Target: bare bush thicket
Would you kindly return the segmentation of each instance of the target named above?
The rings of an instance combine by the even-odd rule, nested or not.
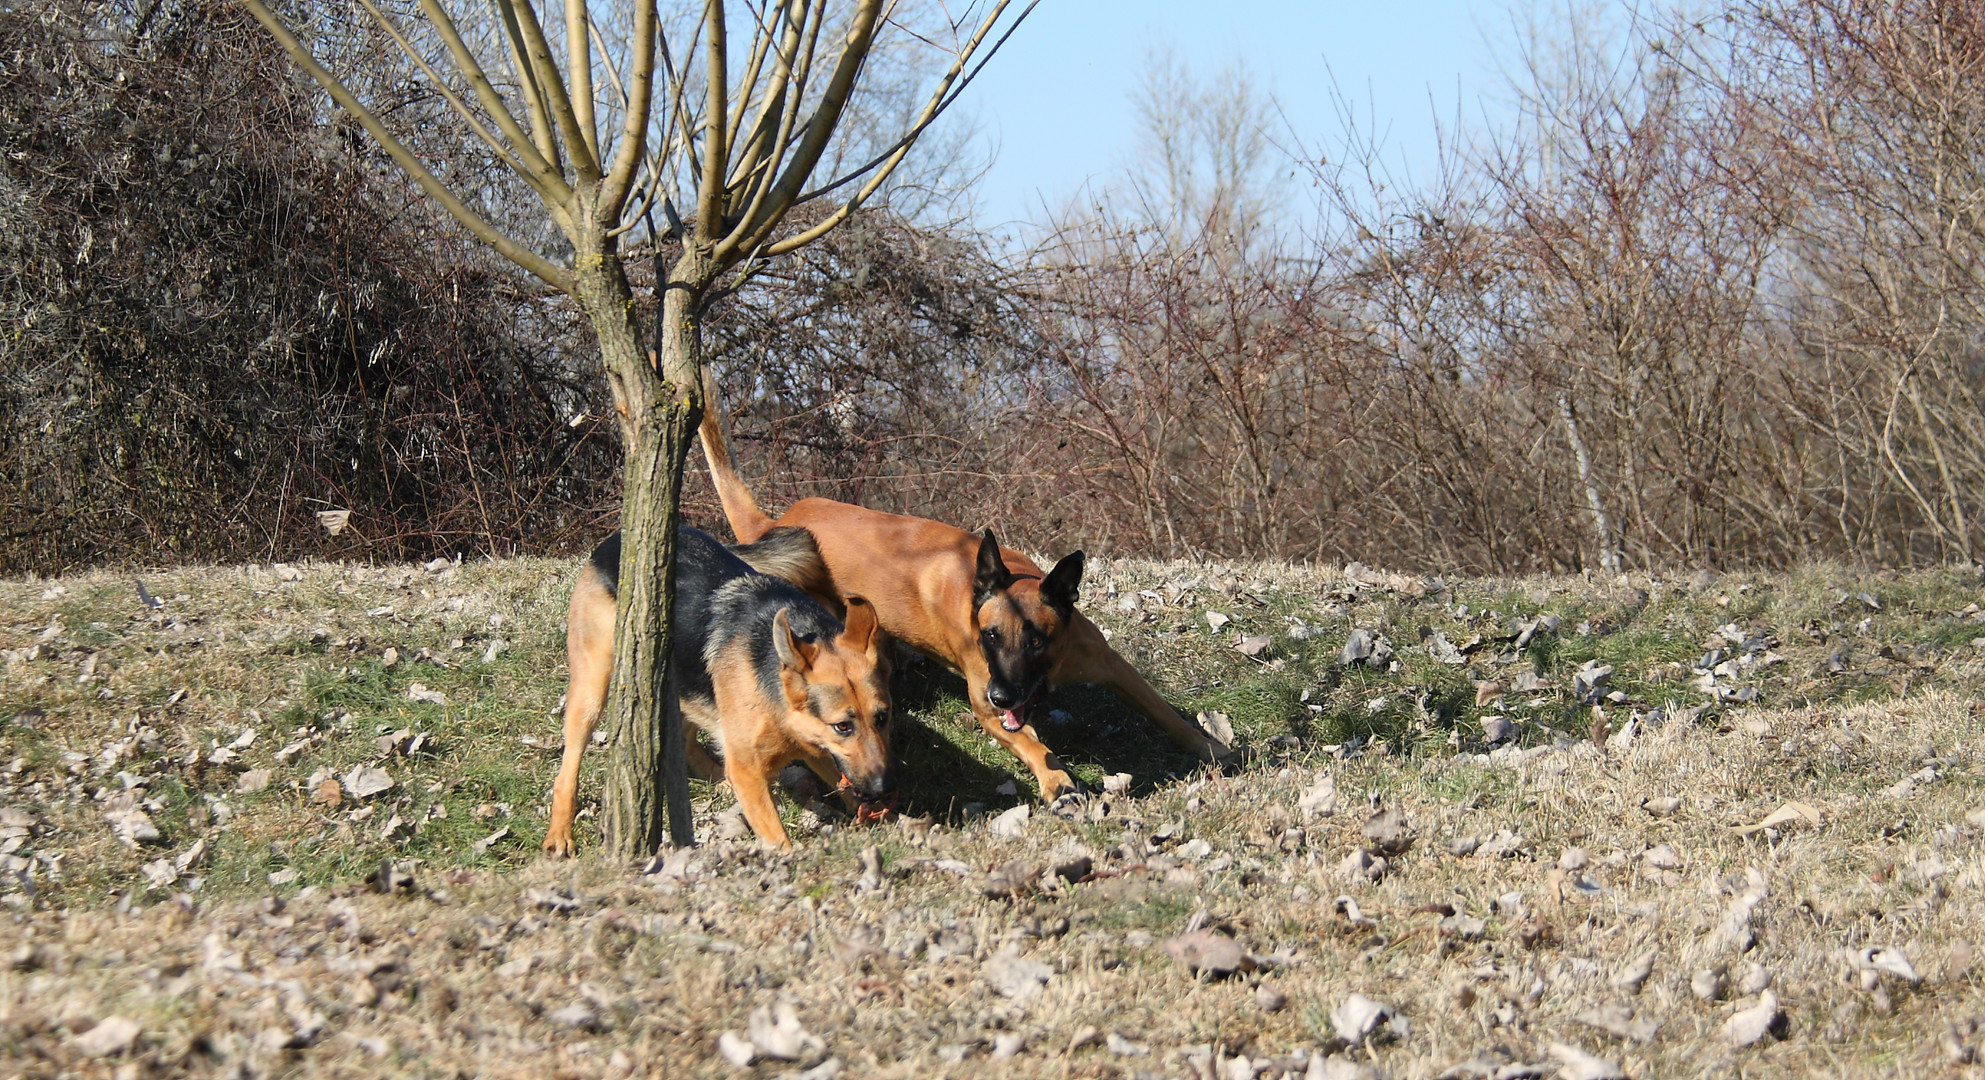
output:
[[[9,150],[0,169],[0,323],[0,569],[49,571],[74,564],[291,557],[312,553],[364,558],[573,549],[613,527],[622,454],[584,320],[545,288],[481,249],[418,196],[354,122],[319,110],[313,91],[274,44],[229,3],[65,2],[0,11],[0,128]],[[861,462],[877,460],[879,432],[941,431],[954,416],[950,372],[983,363],[948,347],[1008,333],[1017,323],[986,307],[1001,275],[967,243],[909,228],[882,210],[821,252],[784,260],[712,311],[714,356],[760,367],[780,406],[768,436],[782,476],[837,477],[823,489],[860,496]],[[489,218],[518,233],[535,228],[508,180],[363,14],[327,7],[317,13],[318,41],[341,52],[424,155],[473,189]],[[950,161],[914,158],[892,179],[898,203],[937,208],[956,184]],[[924,479],[943,474],[967,440],[922,438],[908,466]],[[880,57],[876,69],[911,90],[926,58]],[[640,256],[631,263],[643,323],[653,320],[652,267]],[[327,536],[313,512],[351,509],[347,531]],[[866,153],[881,127],[837,145],[837,154]],[[839,421],[799,434],[836,399]],[[867,109],[894,107],[884,94],[862,99]],[[917,358],[934,341],[942,366]]]
[[[1131,212],[1063,228],[1084,238],[1042,287],[1047,364],[1037,374],[1072,445],[1058,471],[1089,493],[1086,537],[1118,551],[1329,558],[1480,571],[1787,562],[1828,557],[1895,563],[1974,560],[1985,466],[1985,413],[1980,410],[1980,184],[1985,175],[1985,18],[1971,5],[1921,0],[1748,0],[1701,22],[1627,21],[1615,37],[1577,21],[1526,51],[1517,80],[1523,122],[1479,144],[1451,146],[1446,170],[1432,185],[1399,185],[1356,131],[1311,173],[1323,195],[1324,235],[1234,246],[1217,215]],[[1193,112],[1259,123],[1243,100]]]
[[[560,363],[574,330],[515,274],[464,244],[380,170],[353,127],[319,116],[287,59],[230,4],[200,0],[146,4],[65,2],[0,10],[0,187],[0,324],[7,326],[0,369],[0,567],[42,569],[98,561],[281,557],[303,550],[392,557],[460,546],[483,550],[552,543],[610,495],[612,441],[562,422],[593,390]],[[352,528],[334,540],[318,527],[313,510],[353,509]]]
[[[1064,217],[1050,242],[1022,259],[998,259],[972,234],[875,212],[713,306],[707,328],[746,470],[772,505],[817,493],[974,526],[992,524],[1031,546],[1165,555],[1299,557],[1494,571],[1856,560],[1895,564],[1977,559],[1984,478],[1985,221],[1985,15],[1948,0],[1743,0],[1696,22],[1622,15],[1619,25],[1557,24],[1516,65],[1521,123],[1470,144],[1457,139],[1431,183],[1401,184],[1355,129],[1326,153],[1280,154],[1272,110],[1239,72],[1200,82],[1162,62],[1138,104],[1152,135],[1133,175]],[[11,154],[0,294],[14,323],[0,395],[8,412],[2,549],[10,567],[137,556],[380,551],[380,538],[345,549],[306,529],[313,498],[360,503],[396,550],[558,548],[611,523],[617,451],[601,433],[605,389],[565,358],[586,346],[573,318],[418,215],[335,119],[308,115],[289,71],[249,37],[215,37],[226,9],[163,5],[155,26],[116,6],[73,6],[55,20],[8,14],[4,105]],[[1288,168],[1306,168],[1325,209],[1315,236],[1288,229]],[[425,348],[473,357],[458,380],[394,368],[394,357]],[[281,155],[244,135],[260,126],[320,133]],[[692,471],[691,516],[711,522],[715,506]],[[238,66],[241,77],[195,84],[199,65]],[[437,109],[407,81],[405,109]]]

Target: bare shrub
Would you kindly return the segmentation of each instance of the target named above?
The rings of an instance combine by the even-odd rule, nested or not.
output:
[[[513,274],[477,256],[384,177],[350,130],[317,115],[287,62],[231,5],[196,1],[144,4],[64,3],[0,11],[0,123],[7,149],[0,176],[0,321],[9,326],[0,373],[1,568],[50,568],[77,563],[286,556],[299,550],[394,556],[463,546],[502,550],[550,542],[604,497],[587,462],[603,453],[590,431],[563,423],[588,390],[557,364],[571,326]],[[333,541],[316,525],[314,510],[353,509],[353,528]]]

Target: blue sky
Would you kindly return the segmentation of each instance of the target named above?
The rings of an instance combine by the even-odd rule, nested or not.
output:
[[[1395,3],[1334,0],[1230,0],[1224,3],[1153,0],[1136,4],[1098,0],[1044,0],[973,85],[967,100],[985,136],[997,146],[997,159],[979,186],[980,224],[989,227],[1038,219],[1092,182],[1102,183],[1132,155],[1137,133],[1132,101],[1154,49],[1169,47],[1201,78],[1238,59],[1246,64],[1262,87],[1273,89],[1294,132],[1308,144],[1328,143],[1341,125],[1331,101],[1332,79],[1362,123],[1385,133],[1388,166],[1422,172],[1434,167],[1438,124],[1452,124],[1459,106],[1464,125],[1475,129],[1499,114],[1504,96],[1497,61],[1507,58],[1510,22],[1506,0],[1405,0]]]

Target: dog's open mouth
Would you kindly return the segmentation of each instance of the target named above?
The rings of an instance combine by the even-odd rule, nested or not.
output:
[[[1002,727],[1009,732],[1019,732],[1028,723],[1032,708],[1044,695],[1043,687],[1037,685],[1033,693],[1023,702],[1013,708],[1001,710],[998,715]]]

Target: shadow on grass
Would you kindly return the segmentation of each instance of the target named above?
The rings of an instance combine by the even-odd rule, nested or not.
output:
[[[913,816],[928,814],[941,821],[956,822],[968,802],[998,808],[1038,799],[1039,791],[1024,764],[984,732],[969,710],[965,680],[939,665],[927,662],[900,668],[894,682],[894,700],[900,720],[894,743],[905,776],[904,812]],[[1105,776],[1130,772],[1135,794],[1148,794],[1169,778],[1192,772],[1198,761],[1174,746],[1161,730],[1102,687],[1071,685],[1057,690],[1034,710],[1034,729],[1071,775],[1092,789],[1099,789]],[[1011,778],[1018,794],[1001,796],[996,789]]]

